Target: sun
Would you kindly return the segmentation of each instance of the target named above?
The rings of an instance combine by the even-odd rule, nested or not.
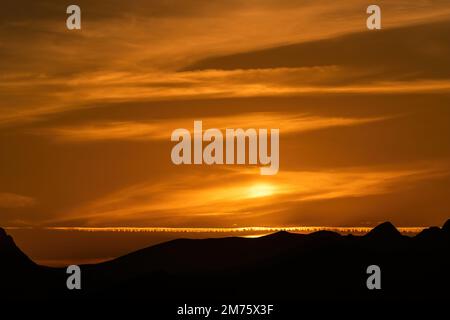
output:
[[[250,186],[248,192],[248,197],[251,198],[255,198],[266,197],[274,195],[276,190],[274,185],[263,183],[259,183]]]

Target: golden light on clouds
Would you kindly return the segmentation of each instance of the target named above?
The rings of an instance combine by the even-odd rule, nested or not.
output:
[[[7,90],[12,97],[16,97],[14,104],[21,103],[13,108],[5,103],[4,108],[9,111],[0,115],[0,124],[5,124],[28,121],[35,121],[47,116],[85,108],[90,105],[109,103],[158,101],[189,99],[234,98],[266,97],[270,96],[287,97],[295,95],[322,94],[372,94],[415,93],[419,92],[430,93],[446,92],[450,90],[450,82],[446,79],[418,79],[413,81],[391,80],[374,80],[369,83],[355,84],[354,79],[370,77],[374,71],[356,71],[352,68],[328,66],[301,68],[274,68],[254,70],[237,70],[233,71],[213,70],[186,72],[154,72],[146,74],[124,73],[100,73],[76,75],[72,80],[61,79],[21,77],[21,80],[5,79],[0,83],[0,90]],[[42,94],[42,88],[54,88],[59,88],[50,94]],[[342,79],[343,83],[336,83],[336,79]]]
[[[273,206],[288,210],[293,203],[310,202],[333,199],[359,197],[388,193],[393,189],[401,189],[416,181],[447,176],[449,172],[438,166],[431,169],[390,170],[382,171],[372,168],[358,168],[342,171],[284,171],[261,182],[255,180],[253,169],[236,169],[219,171],[215,175],[199,179],[195,176],[186,176],[163,183],[155,184],[141,184],[124,189],[79,208],[51,222],[69,225],[75,221],[82,221],[86,225],[103,227],[120,225],[141,226],[151,225],[153,221],[159,221],[166,226],[171,226],[174,220],[183,225],[183,221],[197,221],[197,227],[202,224],[203,219],[214,217],[219,225],[230,216],[235,222],[249,214],[254,218],[275,212]]]
[[[248,197],[250,198],[254,198],[267,197],[276,194],[276,187],[273,185],[266,183],[258,183],[260,184],[255,184],[249,187],[248,193]]]
[[[103,122],[66,127],[48,128],[41,128],[31,132],[37,135],[42,135],[61,142],[83,142],[107,140],[168,140],[173,130],[177,128],[185,128],[191,131],[193,130],[193,121],[198,120],[194,118],[173,118],[157,120],[145,122],[116,122]],[[297,133],[308,131],[337,127],[354,126],[386,120],[386,117],[361,118],[331,117],[320,117],[307,114],[297,113],[269,112],[254,112],[252,113],[240,113],[239,116],[233,115],[228,116],[206,117],[202,117],[205,130],[209,128],[217,128],[221,130],[228,128],[263,128],[267,129],[276,128],[281,128],[282,134]]]
[[[1,12],[0,36],[3,41],[0,64],[0,145],[2,150],[0,180],[0,207],[7,208],[0,218],[2,225],[26,224],[37,226],[230,226],[235,224],[276,225],[306,223],[325,224],[332,219],[338,224],[371,222],[386,218],[398,219],[398,225],[438,223],[448,214],[448,166],[450,155],[448,144],[450,110],[449,23],[450,3],[442,0],[418,1],[383,1],[383,28],[378,32],[368,32],[365,24],[367,1],[351,0],[346,2],[265,0],[235,1],[170,1],[170,4],[139,0],[106,6],[94,0],[81,9],[86,12],[81,32],[69,33],[50,0],[15,3]],[[193,120],[201,120],[205,128],[280,128],[280,172],[271,178],[260,177],[257,168],[246,166],[175,166],[170,162],[171,132],[179,127],[193,131]]]

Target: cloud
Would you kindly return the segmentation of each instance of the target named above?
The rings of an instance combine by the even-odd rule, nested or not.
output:
[[[100,1],[80,1],[83,14],[83,32],[71,33],[64,28],[65,4],[48,1],[22,1],[5,3],[0,13],[0,70],[0,124],[6,125],[45,118],[51,115],[84,108],[107,101],[135,101],[164,99],[282,95],[336,92],[350,93],[448,90],[448,83],[402,83],[401,80],[436,80],[448,79],[448,44],[443,40],[449,29],[432,23],[450,12],[449,2],[438,0],[417,3],[409,1],[386,1],[379,3],[388,14],[383,16],[383,26],[387,31],[378,34],[339,36],[364,30],[365,0],[355,0],[334,4],[327,1],[172,1],[159,3],[154,1],[112,1],[106,5]],[[196,60],[199,68],[228,68],[237,72],[193,72],[180,74],[175,71],[194,65]],[[418,22],[429,24],[428,34],[416,26],[395,31],[390,29],[396,26],[407,26]],[[229,56],[237,52],[244,52],[255,61],[239,63],[243,55]],[[264,73],[242,69],[268,67],[278,70]],[[370,39],[387,36],[381,40],[383,50],[372,50],[377,42]],[[294,44],[294,50],[282,50],[284,44]],[[202,60],[218,55],[224,58],[213,60]],[[379,65],[387,63],[390,68],[381,70]],[[274,52],[281,54],[274,62]]]
[[[372,81],[370,67],[366,70],[349,70],[335,66],[323,66],[325,67],[268,69],[258,70],[236,70],[230,71],[212,70],[189,72],[144,73],[114,72],[110,73],[102,72],[88,73],[65,80],[46,77],[36,79],[20,76],[5,78],[0,85],[0,97],[3,91],[7,96],[2,101],[4,112],[0,116],[0,126],[45,119],[57,114],[89,108],[98,108],[109,103],[145,103],[197,99],[208,100],[222,98],[283,97],[326,94],[367,94],[448,92],[450,88],[450,79],[384,80],[376,79]]]
[[[202,120],[204,129],[211,128],[217,128],[223,130],[227,128],[258,128],[265,129],[281,128],[283,134],[296,133],[335,127],[354,126],[385,120],[387,118],[356,118],[334,117],[322,117],[305,114],[286,113],[276,112],[256,112],[252,113],[243,113],[236,115],[216,117],[203,117],[200,119],[194,117],[189,119],[184,118],[180,119],[164,119],[155,121],[143,122],[104,122],[67,127],[36,129],[33,133],[46,136],[57,141],[64,142],[83,142],[109,140],[165,140],[169,141],[172,131],[178,128],[186,128],[192,131],[194,120]]]
[[[389,186],[402,187],[415,176],[414,185],[432,176],[417,169],[405,169],[410,162],[448,157],[446,105],[450,88],[449,65],[448,25],[449,0],[417,1],[379,1],[383,11],[383,32],[369,33],[365,26],[367,0],[352,0],[343,2],[274,0],[224,1],[173,0],[169,1],[81,1],[82,32],[69,32],[65,27],[65,4],[52,1],[17,0],[2,4],[0,16],[0,142],[7,155],[1,161],[3,190],[16,190],[26,185],[39,200],[37,205],[25,210],[37,225],[55,216],[58,223],[139,223],[199,225],[215,214],[219,224],[272,212],[271,219],[281,210],[280,203],[293,210],[292,203],[308,203],[394,192]],[[191,168],[171,168],[168,149],[171,130],[178,127],[192,128],[192,114],[204,121],[205,127],[276,127],[293,134],[316,130],[316,134],[304,134],[298,142],[288,136],[282,147],[284,169],[271,181],[255,180],[241,171],[231,177],[215,167],[200,173]],[[447,212],[446,187],[432,185],[433,196],[423,200],[421,192],[413,192],[396,203],[405,220],[410,217],[409,197],[424,205],[423,211],[416,210],[416,217],[433,206],[437,212]],[[158,141],[148,148],[138,143],[100,143],[104,141]],[[18,218],[15,210],[4,210],[3,222]],[[393,121],[383,120],[410,112],[418,114]],[[394,166],[392,170],[372,169],[371,164]],[[11,201],[10,194],[5,203],[32,203],[31,199]],[[225,185],[226,179],[235,179],[236,184]],[[350,212],[349,205],[340,207],[341,212]],[[347,171],[341,167],[362,167]],[[179,176],[186,171],[186,181]],[[382,204],[372,204],[375,211]],[[335,205],[323,211],[336,210]],[[384,213],[392,209],[387,204]],[[343,130],[324,130],[339,127]]]
[[[65,216],[51,222],[52,224],[63,225],[73,224],[75,220],[85,226],[180,226],[186,224],[200,226],[213,217],[215,225],[222,225],[231,217],[236,224],[243,219],[250,219],[257,226],[260,217],[282,211],[289,211],[298,202],[324,201],[341,198],[362,197],[373,195],[397,192],[412,182],[438,178],[449,174],[448,170],[436,169],[377,170],[373,168],[358,168],[339,171],[285,171],[270,178],[255,178],[252,169],[238,169],[218,171],[210,175],[199,177],[194,174],[151,184],[144,183],[128,187],[106,196],[77,209]]]
[[[324,39],[263,49],[216,57],[212,57],[201,60],[183,69],[188,71],[212,69],[217,70],[241,70],[291,68],[305,68],[335,66],[357,78],[358,82],[416,80],[421,79],[450,79],[450,67],[449,63],[450,45],[445,39],[450,37],[450,24],[448,19],[424,24],[385,29],[379,32],[369,32],[365,31],[341,36],[329,39]],[[348,77],[335,77],[336,84],[348,84]]]
[[[36,203],[35,199],[30,197],[12,193],[0,193],[0,207],[3,208],[15,208],[28,207],[32,206]]]

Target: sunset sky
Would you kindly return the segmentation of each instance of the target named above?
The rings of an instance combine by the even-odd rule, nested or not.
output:
[[[16,0],[0,4],[0,227],[239,227],[248,226],[373,226],[388,219],[400,227],[440,225],[450,217],[450,2],[446,0],[411,0],[377,1],[382,10],[382,31],[369,31],[366,27],[368,1],[276,0],[217,1],[189,0],[153,1],[76,1],[82,12],[82,30],[68,31],[65,24],[67,1],[28,1]],[[171,162],[171,132],[179,127],[193,130],[193,120],[202,120],[204,128],[280,128],[280,172],[273,176],[260,176],[258,167],[245,165],[177,166]]]

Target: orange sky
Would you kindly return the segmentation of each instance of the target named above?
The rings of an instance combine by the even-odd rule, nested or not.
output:
[[[368,31],[365,25],[367,1],[354,0],[338,3],[330,1],[285,0],[211,1],[178,0],[168,1],[77,1],[82,11],[82,31],[68,31],[65,27],[65,1],[15,1],[1,6],[0,29],[0,226],[33,227],[69,226],[86,227],[223,227],[316,225],[335,226],[371,226],[388,219],[401,226],[441,225],[450,215],[449,191],[450,127],[450,3],[446,1],[377,1],[382,9],[383,31]],[[280,128],[280,172],[274,176],[260,176],[258,168],[249,166],[174,166],[170,158],[170,133],[179,127],[192,130],[193,120],[203,120],[204,128]]]

